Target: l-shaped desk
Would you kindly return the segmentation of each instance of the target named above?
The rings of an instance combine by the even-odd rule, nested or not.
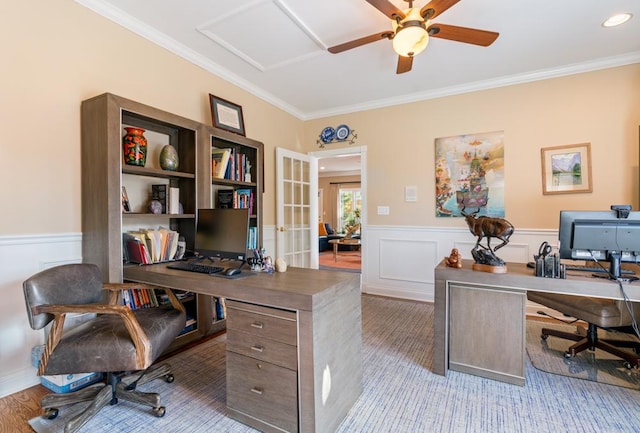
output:
[[[587,273],[567,271],[567,279],[542,278],[534,276],[533,270],[520,263],[507,263],[507,272],[502,274],[477,271],[472,270],[473,260],[463,260],[463,268],[448,268],[443,261],[435,268],[434,345],[433,372],[444,376],[451,369],[520,385],[525,384],[526,318],[526,290],[615,299],[623,299],[618,282],[593,277]],[[640,301],[640,282],[622,284],[630,301]]]
[[[273,274],[259,273],[242,278],[230,279],[189,272],[168,269],[164,263],[147,266],[125,266],[123,273],[124,280],[188,291],[227,299],[227,405],[230,416],[263,431],[272,432],[288,432],[319,433],[335,431],[362,391],[361,310],[360,274],[324,271],[289,267],[286,272]]]

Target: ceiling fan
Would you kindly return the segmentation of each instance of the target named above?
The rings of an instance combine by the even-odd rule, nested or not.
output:
[[[328,48],[328,51],[335,54],[386,38],[393,41],[393,48],[399,55],[396,73],[401,74],[411,70],[414,56],[425,50],[430,37],[440,38],[482,46],[490,46],[500,34],[496,32],[443,24],[431,24],[431,20],[435,18],[461,0],[433,0],[420,9],[413,7],[413,0],[405,0],[409,5],[408,9],[401,10],[387,0],[365,0],[370,4],[383,13],[392,20],[392,30],[388,30]]]

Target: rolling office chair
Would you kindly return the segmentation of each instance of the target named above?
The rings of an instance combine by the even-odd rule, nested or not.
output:
[[[133,311],[117,302],[122,288],[148,288],[148,286],[124,284],[103,284],[100,269],[94,264],[67,264],[44,270],[32,276],[23,283],[24,294],[30,325],[34,330],[40,330],[53,320],[37,375],[50,375],[98,372],[106,373],[106,383],[95,384],[68,394],[50,394],[43,397],[41,403],[45,418],[53,419],[57,416],[59,406],[80,402],[93,401],[86,409],[66,423],[65,432],[75,432],[104,406],[116,404],[119,398],[151,406],[155,415],[161,417],[166,412],[157,393],[146,393],[135,390],[136,386],[162,376],[170,383],[174,379],[167,364],[149,368],[182,330],[185,326],[185,309],[170,289],[165,289],[171,304],[155,308],[140,309]],[[68,331],[63,329],[67,313],[95,313],[91,319]],[[143,370],[142,374],[127,374]]]
[[[545,341],[550,335],[570,340],[576,341],[565,353],[566,358],[574,357],[578,353],[587,349],[594,350],[598,348],[622,359],[626,368],[640,367],[640,340],[622,340],[598,339],[597,328],[620,330],[627,332],[633,323],[633,319],[640,322],[640,303],[631,302],[632,318],[625,302],[620,300],[605,299],[580,296],[527,291],[527,299],[588,323],[588,329],[578,327],[579,333],[570,333],[547,328],[542,328],[541,337]],[[619,348],[630,348],[634,350],[623,350]]]

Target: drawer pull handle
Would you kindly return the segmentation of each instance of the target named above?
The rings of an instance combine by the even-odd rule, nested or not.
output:
[[[253,327],[259,329],[263,329],[263,323],[257,322],[255,322],[250,325]]]
[[[261,388],[257,388],[255,387],[251,389],[251,392],[255,393],[259,395],[262,395],[263,394],[263,390]]]
[[[264,349],[262,346],[254,345],[256,346],[252,346],[251,349],[258,352],[262,353]]]

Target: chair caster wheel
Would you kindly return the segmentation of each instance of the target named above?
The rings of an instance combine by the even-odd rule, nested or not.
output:
[[[153,408],[153,411],[155,416],[160,418],[164,416],[166,412],[166,408],[163,406],[159,406],[161,407]]]
[[[540,338],[544,341],[546,341],[548,339],[548,335],[544,334],[541,334]]]
[[[56,408],[48,408],[44,410],[44,414],[43,416],[47,419],[51,420],[55,419],[58,415],[59,414],[59,410]]]
[[[631,370],[634,366],[629,362],[627,361],[623,363],[623,365],[626,369]]]
[[[165,375],[165,381],[168,383],[172,383],[174,380],[175,379],[173,374],[169,374]]]
[[[565,358],[569,359],[573,357],[573,355],[569,352],[565,352],[564,355]]]

